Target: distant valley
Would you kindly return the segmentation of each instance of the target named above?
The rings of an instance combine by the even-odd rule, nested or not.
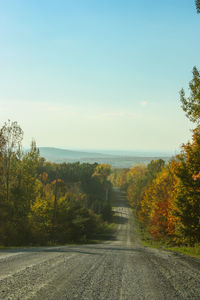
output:
[[[46,159],[46,160],[58,163],[67,162],[93,163],[97,162],[98,163],[110,164],[115,168],[128,168],[137,164],[148,164],[151,160],[155,160],[161,158],[166,161],[167,161],[172,157],[168,156],[157,155],[152,155],[144,156],[136,154],[136,156],[124,153],[120,155],[111,154],[105,153],[100,153],[70,150],[51,147],[39,147],[40,155]]]

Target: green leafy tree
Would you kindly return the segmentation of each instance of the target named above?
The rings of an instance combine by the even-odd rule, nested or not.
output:
[[[4,125],[1,130],[1,134],[3,135],[5,141],[4,143],[3,150],[4,172],[5,180],[6,200],[9,201],[10,190],[11,188],[12,182],[14,181],[15,173],[14,175],[15,170],[14,166],[16,159],[19,159],[21,154],[21,144],[23,137],[23,132],[21,128],[18,124],[17,122],[11,122],[9,119],[8,122],[4,124]]]
[[[5,140],[4,138],[3,133],[0,129],[0,187],[1,185],[0,194],[0,198],[2,197],[3,189],[2,190],[3,184],[3,151],[5,144]]]
[[[8,219],[8,209],[5,200],[5,188],[3,172],[4,168],[3,167],[4,162],[3,161],[3,149],[5,144],[5,140],[2,131],[0,131],[0,244],[2,244],[5,238],[5,224]]]
[[[190,96],[188,97],[185,96],[185,92],[183,88],[180,92],[180,99],[182,103],[182,107],[185,112],[186,112],[186,116],[193,122],[196,122],[198,125],[200,122],[200,73],[196,66],[193,69],[193,79],[190,81],[189,86],[190,92]]]
[[[99,199],[101,201],[97,201],[97,207],[96,212],[97,212],[103,215],[103,217],[105,220],[108,216],[108,219],[110,219],[111,213],[111,206],[109,202],[111,187],[110,181],[108,179],[109,174],[110,176],[111,170],[111,169],[109,164],[101,164],[97,165],[94,172],[92,176],[95,180],[96,182],[96,186],[100,187],[99,188],[99,191],[102,196],[95,199]]]
[[[35,141],[32,141],[30,151],[25,154],[21,160],[20,164],[18,165],[17,180],[15,187],[15,189],[13,189],[13,193],[14,203],[17,210],[20,211],[22,215],[26,215],[29,213],[31,205],[35,200],[37,196],[36,185],[36,181],[38,176],[39,154],[39,150],[37,149]]]
[[[197,13],[200,13],[200,0],[195,0],[196,3]]]
[[[32,142],[30,152],[22,153],[22,144],[23,132],[19,125],[15,122],[7,121],[0,131],[0,241],[0,245],[26,245],[39,244],[58,243],[70,241],[84,241],[97,233],[107,229],[105,221],[110,221],[112,216],[108,190],[111,192],[111,186],[109,182],[110,167],[107,165],[71,163],[58,164],[47,162],[41,157],[34,141]]]
[[[151,183],[153,179],[155,179],[158,173],[161,172],[165,165],[165,161],[161,159],[157,159],[159,160],[152,160],[147,166],[147,174],[148,182],[150,182]]]

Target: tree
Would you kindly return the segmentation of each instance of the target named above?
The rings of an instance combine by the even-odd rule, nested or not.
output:
[[[51,184],[54,188],[53,187],[54,193],[54,207],[53,220],[53,224],[57,223],[56,222],[57,205],[58,200],[59,196],[60,196],[66,192],[66,188],[64,182],[64,181],[56,177],[56,178]]]
[[[97,165],[97,166],[94,173],[93,172],[93,176],[94,176],[98,177],[100,182],[103,183],[105,183],[108,177],[109,174],[110,176],[111,170],[110,165],[108,164],[101,164]]]
[[[193,138],[192,143],[188,143],[182,146],[183,150],[182,154],[179,157],[179,163],[177,164],[176,173],[179,180],[179,184],[177,187],[177,204],[178,212],[177,214],[180,220],[179,229],[180,234],[183,238],[183,241],[192,244],[200,242],[200,182],[199,178],[200,164],[200,127],[197,127],[193,132]]]
[[[23,132],[17,122],[11,122],[9,119],[8,122],[4,124],[4,125],[1,130],[1,135],[3,135],[5,141],[4,143],[3,150],[4,170],[5,177],[6,195],[6,200],[9,201],[10,186],[11,180],[11,174],[12,164],[13,160],[17,158],[18,155],[20,155],[21,149],[21,144],[23,137]]]
[[[3,185],[3,178],[2,173],[3,175],[3,151],[5,144],[5,140],[4,138],[3,133],[0,129],[0,183],[2,187]],[[1,195],[1,189],[0,191],[0,197]]]
[[[5,140],[2,132],[0,129],[0,243],[1,245],[4,241],[5,231],[5,223],[7,219],[7,214],[8,210],[5,203],[5,193],[4,189],[5,185],[4,185],[3,166],[3,149],[5,144]]]
[[[175,203],[176,197],[176,192],[177,178],[175,174],[176,163],[170,162],[167,167],[162,170],[157,176],[155,180],[153,181],[152,185],[152,189],[150,197],[152,198],[149,229],[152,236],[157,239],[163,239],[168,238],[176,240],[176,225],[179,221],[177,216],[175,216],[176,207]]]
[[[127,191],[127,198],[131,205],[133,207],[136,209],[136,213],[138,209],[139,209],[141,200],[143,195],[144,189],[144,188],[146,185],[146,167],[145,167],[141,165],[137,165],[133,167],[132,167],[128,173],[127,174],[127,180],[129,184]]]
[[[188,97],[185,96],[185,92],[183,88],[180,92],[180,99],[182,103],[182,107],[185,112],[186,112],[186,116],[193,122],[196,122],[198,125],[200,122],[200,73],[196,67],[194,67],[193,70],[193,79],[190,81],[189,86],[190,92],[190,96]]]
[[[195,0],[197,11],[197,13],[200,13],[200,0]]]
[[[0,154],[2,155],[3,148],[5,144],[5,139],[3,135],[2,128],[0,131]]]
[[[147,166],[147,172],[148,182],[151,183],[153,179],[155,179],[158,173],[162,171],[162,170],[165,165],[165,161],[161,159],[157,159],[159,160],[152,160]]]
[[[30,209],[31,204],[34,202],[37,195],[36,188],[36,180],[38,176],[38,172],[37,171],[39,163],[39,150],[37,149],[35,141],[32,141],[30,151],[25,154],[21,160],[19,165],[18,168],[16,176],[17,181],[13,190],[14,205],[19,209],[21,210],[21,214],[26,216]]]
[[[149,231],[154,239],[166,239],[175,240],[175,234],[176,226],[178,218],[174,212],[176,209],[175,201],[176,199],[176,192],[177,178],[175,172],[176,162],[172,161],[164,168],[163,166],[161,171],[157,173],[156,177],[152,181],[150,185],[146,185],[143,197],[141,201],[141,206],[138,215],[139,220]]]
[[[96,166],[95,171],[92,176],[101,184],[102,190],[106,191],[105,192],[105,200],[108,201],[108,195],[110,186],[110,182],[108,180],[108,176],[110,175],[111,171],[110,165],[108,164],[100,164]]]

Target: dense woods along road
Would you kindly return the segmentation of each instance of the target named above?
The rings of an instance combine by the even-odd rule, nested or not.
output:
[[[61,299],[91,299],[95,300],[100,299],[111,300],[123,299],[132,300],[149,299],[158,300],[167,299],[171,300],[178,299],[183,299],[187,300],[191,299],[200,300],[200,261],[197,259],[189,258],[166,251],[142,247],[136,235],[133,222],[131,210],[120,192],[116,190],[116,201],[114,209],[116,214],[115,219],[117,229],[115,238],[102,244],[73,246],[32,248],[18,250],[0,251],[0,299],[54,299],[52,300]]]

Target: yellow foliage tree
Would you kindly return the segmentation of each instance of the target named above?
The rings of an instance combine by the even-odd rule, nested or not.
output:
[[[153,181],[149,188],[145,192],[144,196],[141,202],[141,209],[139,213],[139,217],[140,221],[144,223],[149,230],[152,236],[156,239],[161,239],[169,237],[175,239],[175,235],[176,225],[178,221],[175,211],[177,210],[176,205],[176,196],[177,186],[178,180],[175,174],[175,170],[176,162],[170,162],[167,167],[162,170]]]

